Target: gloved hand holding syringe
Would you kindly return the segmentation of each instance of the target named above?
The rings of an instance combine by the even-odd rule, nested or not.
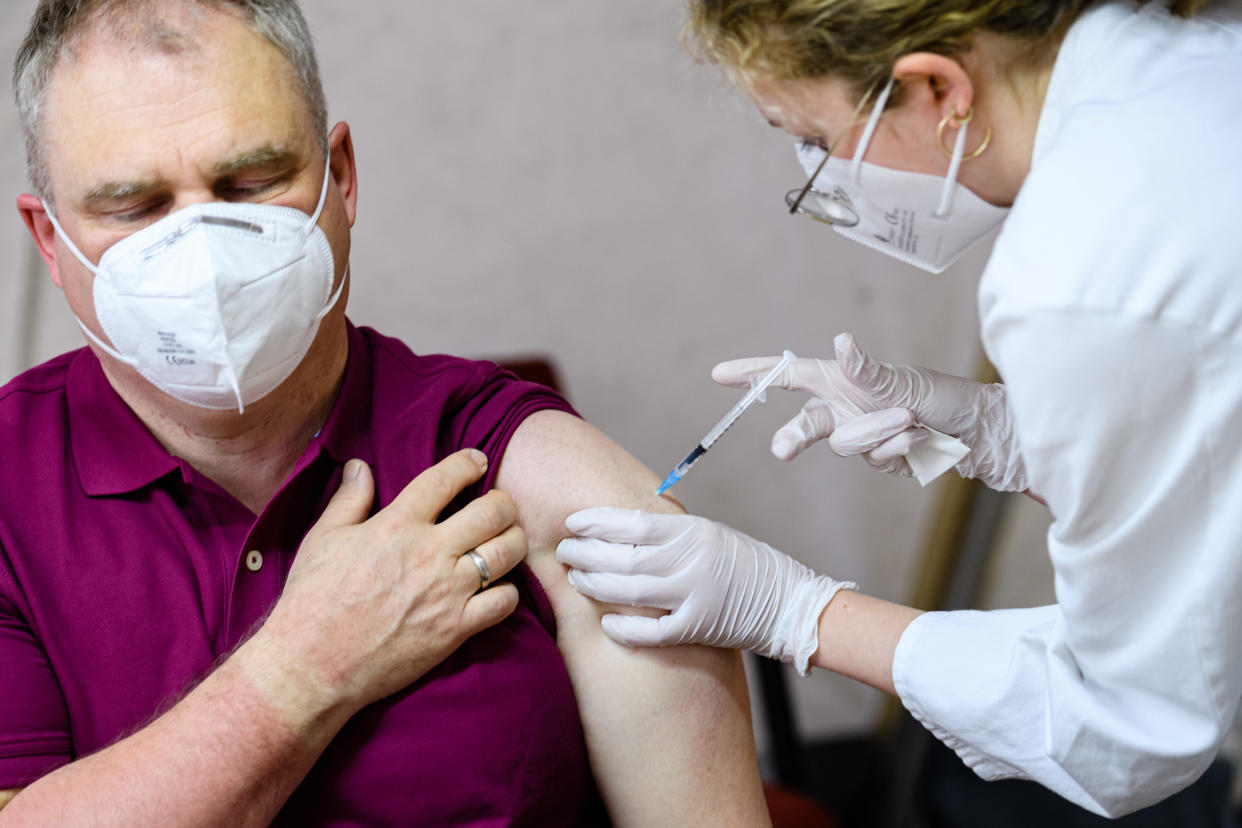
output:
[[[752,384],[750,389],[744,396],[716,425],[664,480],[657,491],[657,495],[662,494],[678,482],[688,471],[743,414],[754,402],[762,400],[766,389],[780,377],[782,371],[797,358],[793,351],[785,350],[781,359],[762,379]]]
[[[662,494],[678,482],[686,473],[741,416],[754,402],[763,400],[766,389],[773,385],[788,387],[793,384],[787,376],[798,359],[792,351],[785,350],[782,357],[757,360],[742,373],[751,387],[743,397],[664,480],[656,494]],[[813,360],[825,382],[817,383],[816,394],[838,425],[882,408],[866,394],[846,380],[834,360]],[[927,434],[927,438],[905,453],[905,459],[914,475],[925,486],[952,467],[969,452],[969,448],[957,439],[917,423]],[[727,384],[743,384],[727,377],[716,376],[717,381],[723,381]],[[768,369],[757,382],[754,377],[764,368]]]

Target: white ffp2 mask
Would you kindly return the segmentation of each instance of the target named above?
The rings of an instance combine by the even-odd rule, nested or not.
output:
[[[956,181],[965,146],[966,125],[960,126],[948,172],[942,177],[889,168],[862,161],[894,83],[891,78],[878,98],[851,161],[831,156],[812,187],[845,200],[860,219],[852,228],[833,225],[833,229],[844,236],[933,274],[942,272],[1004,220],[1009,209],[991,205]],[[813,175],[823,159],[823,149],[800,142],[797,155],[808,176]],[[825,204],[830,211],[835,205]]]
[[[320,322],[340,297],[348,272],[334,293],[335,266],[330,244],[318,224],[331,178],[329,165],[316,209],[312,217],[293,207],[221,202],[192,205],[169,215],[109,247],[96,267],[83,255],[44,204],[55,229],[75,256],[95,274],[93,290],[96,316],[111,345],[100,340],[78,319],[83,331],[104,351],[133,367],[151,383],[176,399],[207,409],[243,408],[274,390],[296,369],[310,348]]]

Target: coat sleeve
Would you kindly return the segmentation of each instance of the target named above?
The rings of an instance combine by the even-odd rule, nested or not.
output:
[[[914,622],[900,641],[894,664],[894,683],[906,707],[983,778],[1031,778],[1093,812],[1114,817],[1150,805],[1192,783],[1211,762],[1233,719],[1242,687],[1242,626],[1237,599],[1242,593],[1242,389],[1242,346],[1170,322],[1118,313],[1081,309],[1038,312],[997,327],[992,342],[995,359],[1007,374],[1011,405],[1033,490],[1045,498],[1055,520],[1047,535],[1058,603],[1054,606],[1010,611],[931,613]]]

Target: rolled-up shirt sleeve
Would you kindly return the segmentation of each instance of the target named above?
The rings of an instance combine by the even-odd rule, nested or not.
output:
[[[1010,401],[1033,490],[1046,500],[1054,518],[1048,537],[1058,603],[1053,606],[1006,611],[930,613],[913,622],[900,641],[893,667],[894,684],[905,706],[983,778],[1031,778],[1091,811],[1110,816],[1126,814],[1164,798],[1194,781],[1210,763],[1231,723],[1242,691],[1242,624],[1237,603],[1242,591],[1242,413],[1242,348],[1229,337],[1209,337],[1194,328],[1148,317],[1080,309],[1037,312],[994,327],[990,345],[1009,382]]]
[[[45,652],[21,611],[21,595],[5,565],[0,549],[0,790],[25,787],[42,776],[69,762],[71,758],[71,745],[66,708],[61,691]]]

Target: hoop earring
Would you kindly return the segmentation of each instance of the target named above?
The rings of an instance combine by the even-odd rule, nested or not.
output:
[[[952,152],[945,148],[943,140],[943,133],[951,118],[959,129],[969,123],[973,117],[973,107],[972,105],[964,116],[958,116],[955,108],[940,121],[937,128],[936,135],[938,148],[946,157],[953,158]],[[988,127],[982,142],[975,151],[962,157],[962,162],[974,159],[981,155],[989,146],[993,131]]]

